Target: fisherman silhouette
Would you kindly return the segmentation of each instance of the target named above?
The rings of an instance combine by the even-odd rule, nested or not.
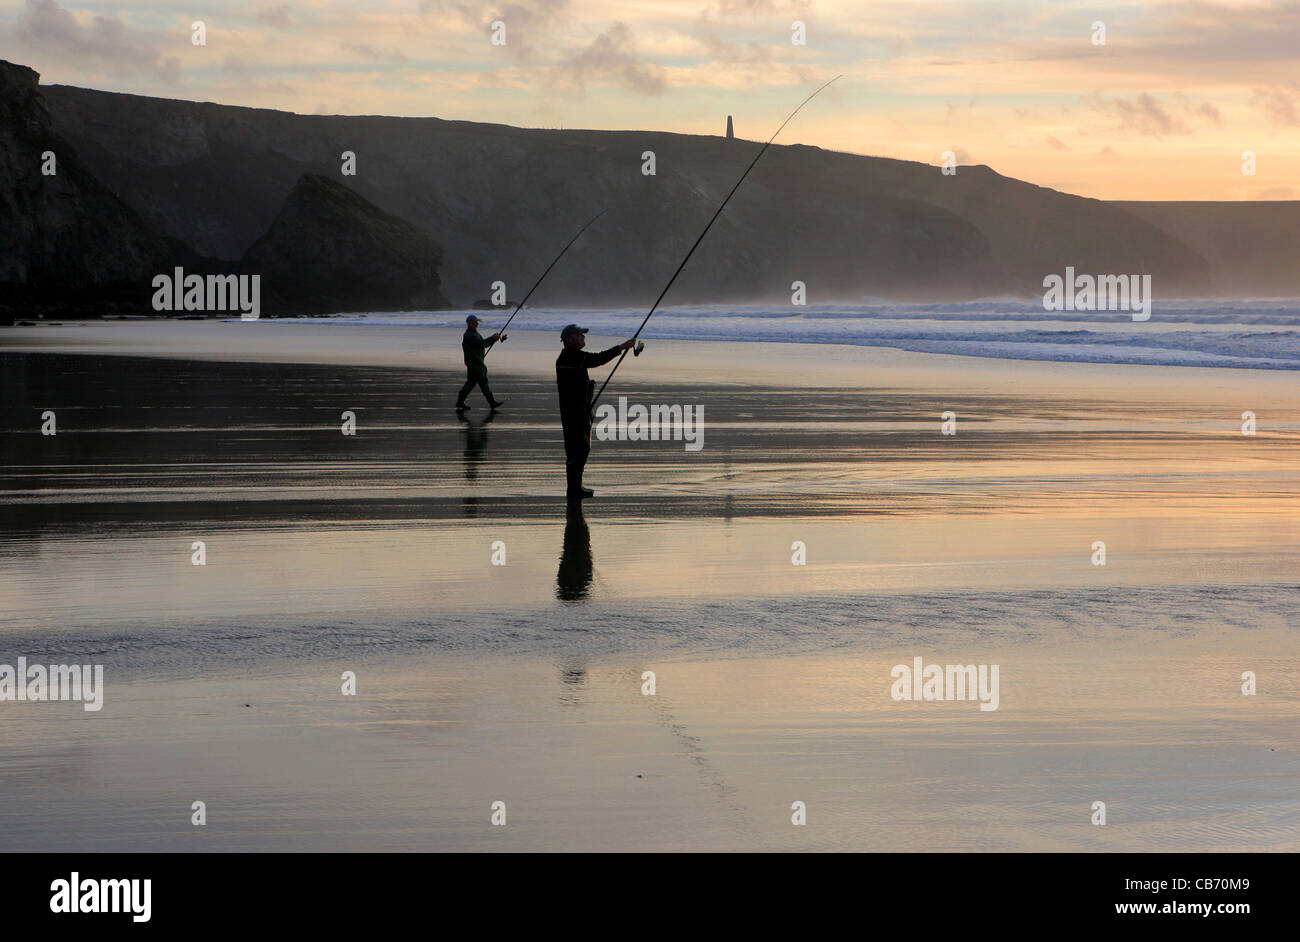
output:
[[[582,484],[585,465],[590,453],[593,384],[587,370],[604,365],[635,345],[635,337],[599,353],[589,353],[584,350],[588,329],[570,323],[561,330],[562,350],[556,362],[556,374],[566,461],[566,495],[569,500],[592,497],[594,492]]]
[[[457,397],[456,410],[462,412],[470,408],[465,399],[475,386],[479,387],[493,411],[505,403],[495,398],[489,386],[485,357],[486,353],[495,343],[507,339],[501,330],[485,339],[477,332],[481,321],[477,316],[471,315],[466,318],[467,327],[462,338],[463,358],[468,376]]]
[[[567,506],[565,527],[557,577],[557,598],[562,601],[581,601],[588,597],[593,578],[594,568],[589,529],[583,515],[582,506],[579,501],[570,501]]]

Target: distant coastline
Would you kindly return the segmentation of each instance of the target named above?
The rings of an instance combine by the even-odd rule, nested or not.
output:
[[[535,303],[572,307],[639,306],[654,297],[757,144],[752,141],[648,131],[551,131],[435,119],[304,115],[40,84],[34,70],[0,62],[0,142],[10,154],[54,154],[59,174],[42,178],[34,158],[8,167],[21,226],[11,235],[0,279],[7,297],[0,319],[149,313],[149,282],[175,266],[206,273],[262,275],[267,315],[466,308],[504,282],[511,296],[533,280],[579,223],[604,208],[610,212],[550,275]],[[1063,270],[1151,275],[1159,298],[1300,296],[1300,271],[1286,251],[1300,240],[1300,202],[1222,204],[1109,202],[1079,197],[1002,176],[986,166],[960,166],[954,176],[922,163],[776,144],[674,286],[668,304],[779,304],[803,290],[818,300],[968,301],[993,295],[1034,295],[1046,274]],[[656,173],[645,175],[639,156],[656,153]]]

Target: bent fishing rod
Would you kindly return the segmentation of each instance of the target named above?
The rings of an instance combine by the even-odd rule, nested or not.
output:
[[[813,92],[787,117],[763,146],[719,206],[670,279],[639,326],[632,339],[636,340],[695,251],[699,246],[716,220],[754,167],[778,135],[803,107],[823,90],[842,76],[836,76]],[[629,352],[625,349],[593,399],[590,407],[593,415],[596,403]],[[644,344],[636,346],[635,354],[639,355]]]
[[[586,223],[563,248],[520,301],[518,302],[510,316],[497,333],[501,335],[500,342],[505,342],[504,332],[524,304],[568,250],[588,228],[607,212],[607,208],[602,210]],[[490,348],[484,351],[484,357],[490,352]]]

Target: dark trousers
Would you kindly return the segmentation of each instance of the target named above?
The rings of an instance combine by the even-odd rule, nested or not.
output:
[[[490,404],[497,402],[488,385],[488,374],[485,366],[467,366],[467,380],[460,390],[457,400],[458,405],[464,405],[467,397],[476,384]]]
[[[578,414],[562,414],[562,420],[566,462],[567,494],[575,496],[581,492],[584,468],[590,452],[591,424],[585,411]]]

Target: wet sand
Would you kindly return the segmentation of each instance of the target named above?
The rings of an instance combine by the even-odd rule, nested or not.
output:
[[[610,391],[638,402],[705,405],[704,449],[688,453],[681,442],[595,442],[587,480],[599,493],[579,515],[565,512],[550,337],[517,331],[488,361],[506,409],[488,419],[479,400],[464,422],[449,410],[458,386],[456,332],[298,322],[45,325],[0,333],[4,467],[0,471],[0,662],[104,663],[105,709],[93,715],[70,703],[0,703],[0,846],[10,850],[468,849],[1273,850],[1300,848],[1297,751],[1300,393],[1289,373],[1015,362],[812,345],[659,343],[621,370]],[[891,666],[924,662],[1000,665],[998,710],[967,702],[906,703],[890,698]],[[208,802],[208,826],[190,826],[191,801]],[[44,410],[57,413],[58,436],[38,434]],[[488,824],[495,800],[507,802],[508,826]],[[807,802],[808,825],[791,826],[791,802]],[[357,672],[358,696],[340,695],[344,670]],[[942,412],[957,413],[957,435],[940,435]],[[1257,696],[1239,692],[1245,670],[1260,678]],[[1088,823],[1097,800],[1107,802],[1107,826]],[[1259,417],[1255,437],[1240,434],[1245,409]],[[192,541],[206,543],[207,565],[191,565]],[[340,434],[342,412],[356,413],[357,435]],[[641,694],[643,671],[656,673],[657,695]],[[1107,543],[1106,566],[1091,564],[1096,540]],[[807,565],[791,565],[794,542],[805,544]]]

